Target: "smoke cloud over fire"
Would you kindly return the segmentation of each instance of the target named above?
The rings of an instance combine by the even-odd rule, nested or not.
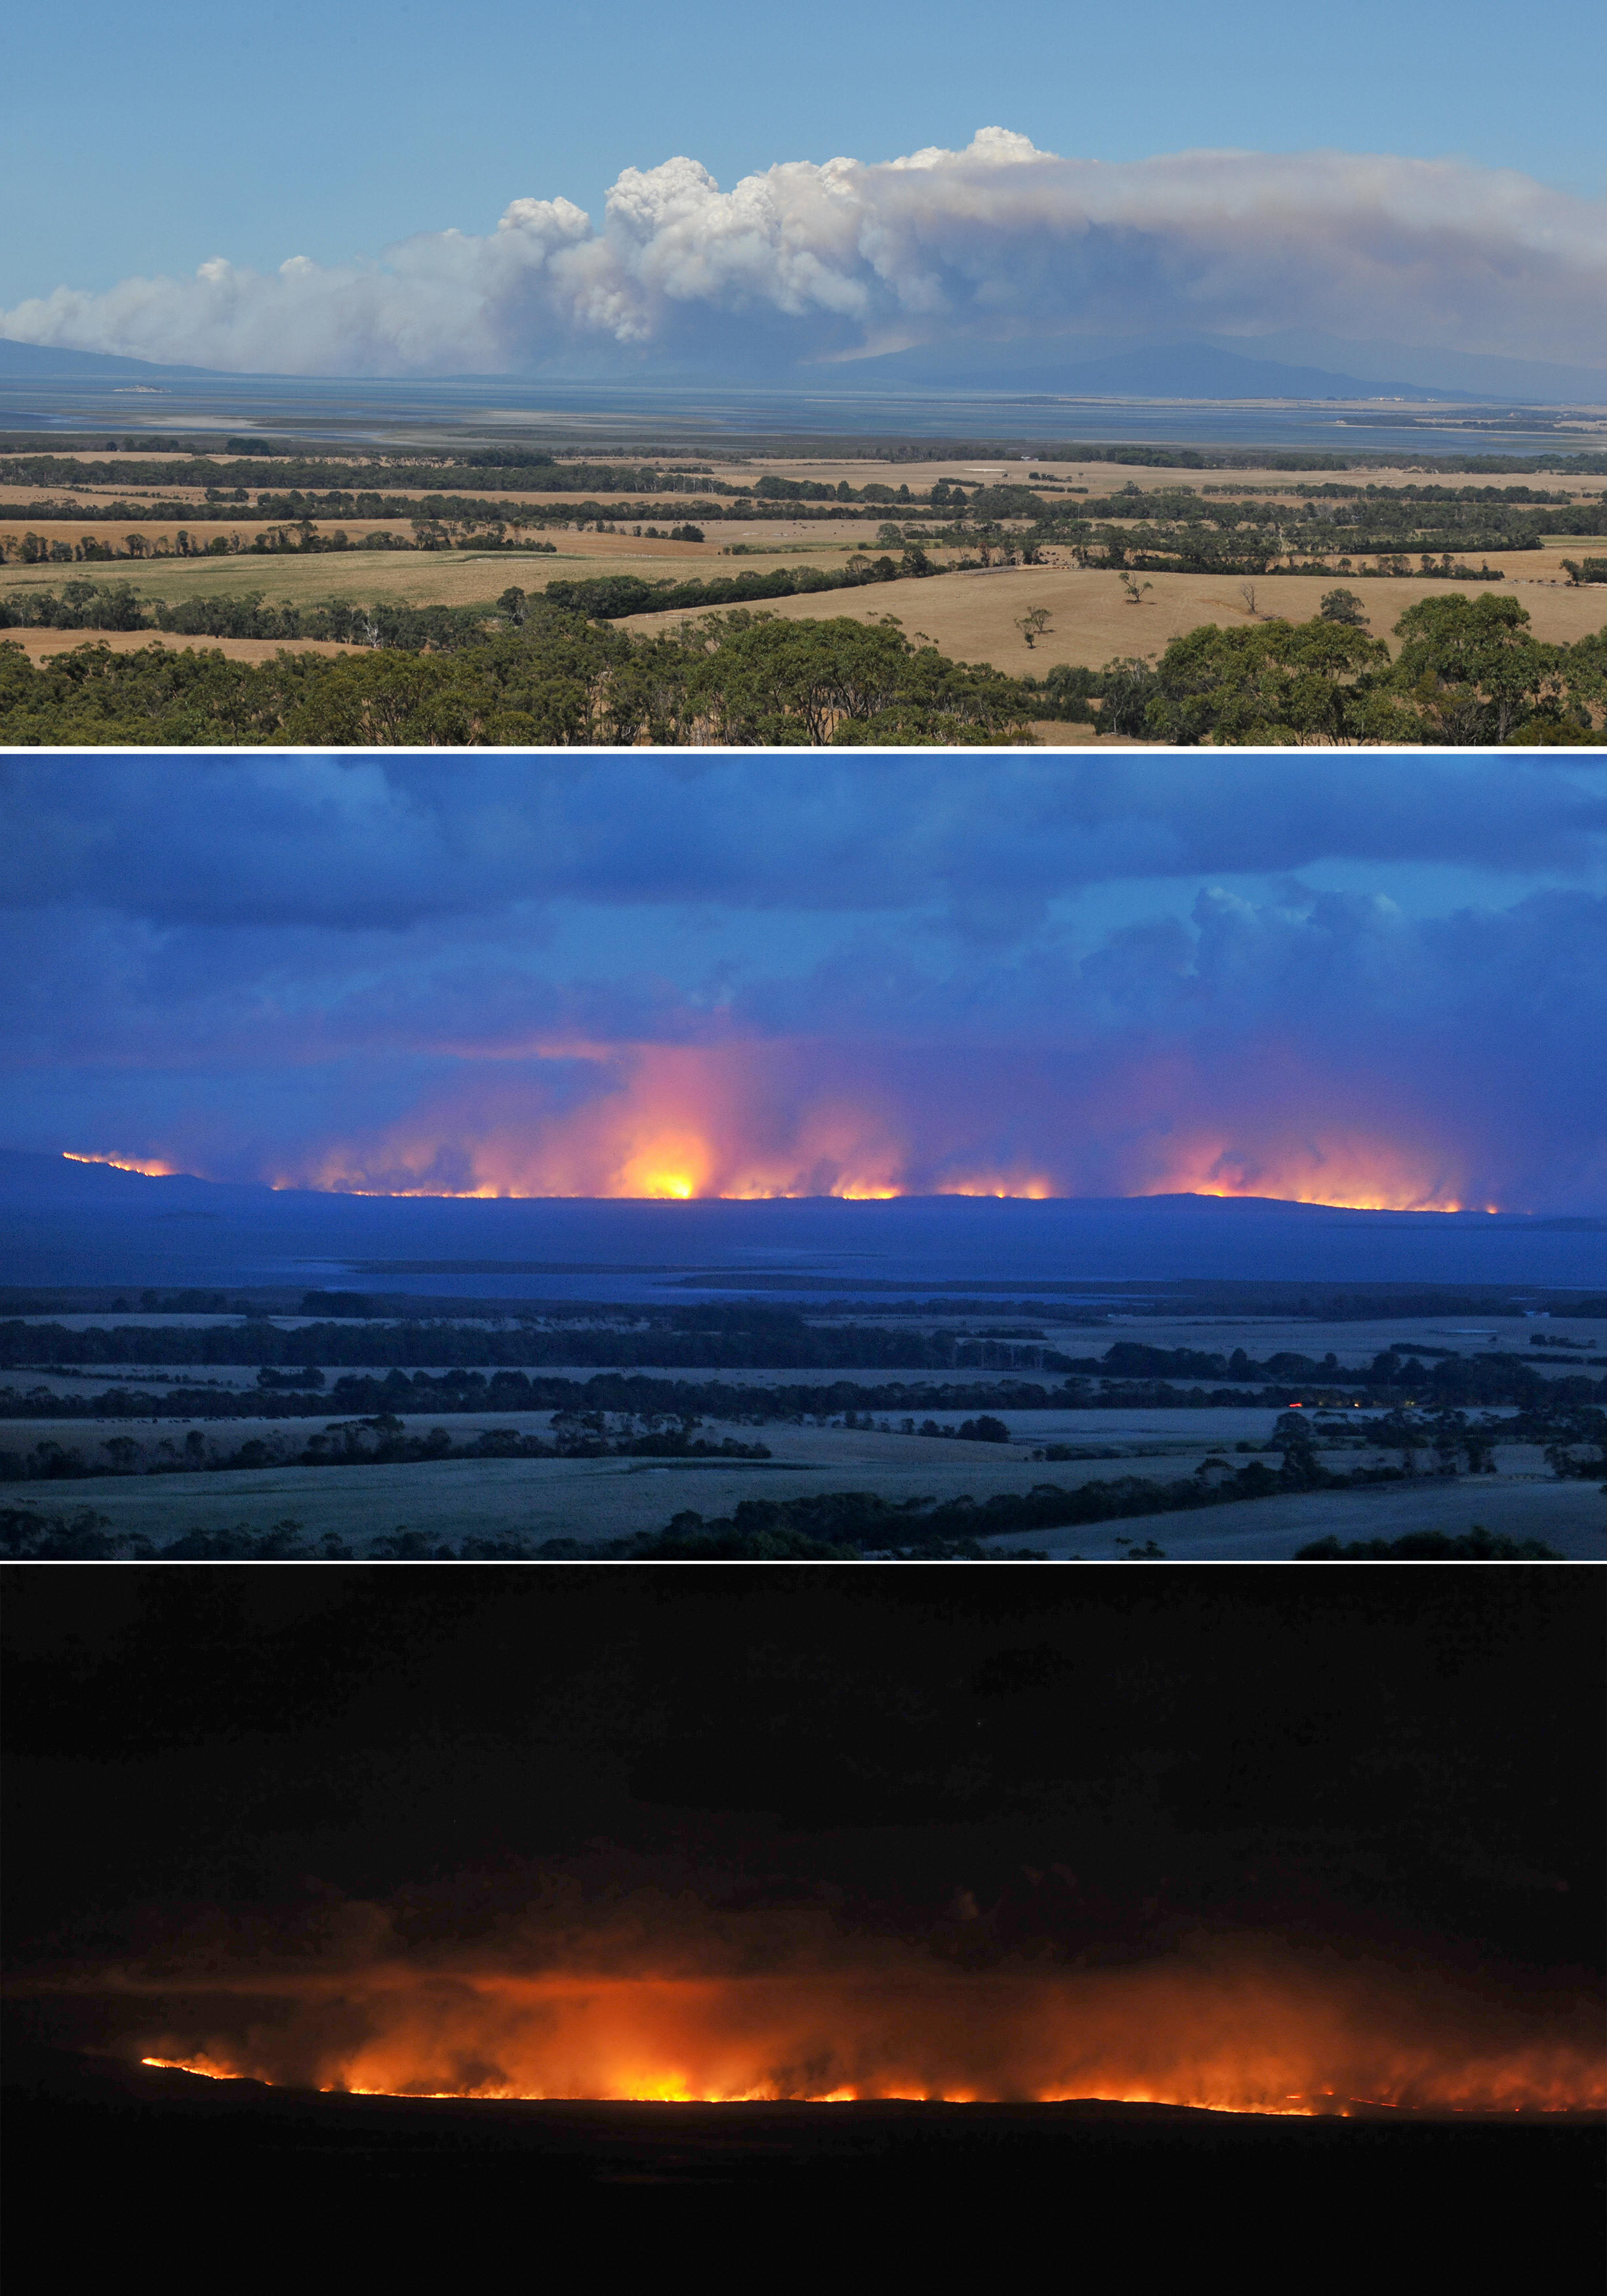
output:
[[[1180,758],[332,758],[74,761],[71,776],[13,760],[0,788],[0,832],[25,861],[0,912],[0,951],[13,991],[0,1023],[12,1147],[63,1151],[142,1171],[372,1193],[685,1198],[947,1193],[1131,1196],[1184,1191],[1373,1208],[1585,1213],[1607,1210],[1607,1107],[1591,1046],[1607,1038],[1607,780],[1572,751],[1524,758],[1219,757]]]
[[[1040,2102],[1087,2097],[1276,2113],[1342,2112],[1365,2104],[1431,2112],[1559,2111],[1607,2104],[1603,2066],[1583,2033],[1521,2016],[1455,1988],[1348,1958],[1300,1961],[1265,1941],[1237,1939],[1136,1967],[1098,1970],[1023,1966],[962,1970],[890,1947],[813,1967],[704,1972],[644,1964],[564,1970],[388,1964],[313,1975],[302,1972],[134,1980],[112,2007],[121,2046],[152,2062],[290,2085],[366,2093],[496,2097],[702,2100],[912,2098]]]
[[[1291,1083],[1287,1047],[1269,1046],[1275,1081],[1259,1108],[1211,1111],[1215,1092],[1195,1061],[1168,1060],[1159,1073],[1126,1073],[1105,1054],[1103,1073],[1044,1058],[877,1052],[810,1041],[709,1047],[629,1046],[589,1062],[596,1089],[578,1106],[553,1108],[538,1072],[455,1095],[447,1105],[422,1108],[400,1127],[275,1174],[278,1184],[364,1193],[669,1199],[835,1196],[854,1200],[914,1193],[1028,1197],[1198,1193],[1392,1210],[1464,1208],[1467,1159],[1436,1136],[1431,1111],[1419,1106],[1340,1113],[1329,1078],[1311,1073],[1294,1107],[1280,1106]]]
[[[804,1568],[781,1580],[746,1570],[535,1571],[513,1563],[451,1578],[423,1571],[104,1572],[103,1620],[83,1622],[84,1593],[29,1579],[20,1608],[48,1609],[29,1643],[6,1615],[16,1795],[36,1844],[8,1967],[8,2013],[43,2044],[315,2089],[494,2098],[1112,2100],[1272,2113],[1562,2112],[1607,2105],[1601,2031],[1599,1628],[1566,1575],[1526,1568],[1456,1571],[988,1573],[974,1579]]]
[[[1607,244],[1602,207],[1512,172],[1378,153],[1190,151],[1114,165],[1058,156],[1005,127],[987,127],[963,151],[930,147],[885,161],[781,161],[725,189],[691,156],[622,172],[608,193],[602,226],[565,196],[513,198],[488,234],[445,230],[405,239],[380,260],[325,266],[294,253],[267,275],[214,255],[192,277],[130,277],[99,293],[63,286],[0,314],[0,332],[20,341],[246,371],[307,373],[502,373],[545,365],[586,372],[680,362],[737,370],[845,359],[966,339],[1058,341],[1075,361],[1078,333],[1183,328],[1244,336],[1312,324],[1347,337],[1599,363]]]

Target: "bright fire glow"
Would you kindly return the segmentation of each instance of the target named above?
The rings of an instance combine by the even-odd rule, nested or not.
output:
[[[792,1042],[574,1048],[561,1063],[557,1046],[542,1048],[581,1097],[552,1105],[541,1083],[490,1062],[466,1094],[418,1111],[386,1133],[325,1150],[277,1184],[370,1194],[527,1198],[750,1200],[823,1196],[867,1201],[914,1194],[1032,1199],[1084,1195],[1254,1197],[1354,1209],[1453,1212],[1489,1197],[1422,1120],[1395,1128],[1344,1112],[1292,1119],[1275,1108],[1226,1128],[1190,1123],[1177,1113],[1201,1098],[1197,1081],[1168,1071],[1092,1093],[1086,1104],[1054,1106],[1042,1081],[1004,1067],[996,1078],[955,1077],[946,1085],[869,1055]]]
[[[88,1164],[97,1164],[144,1177],[173,1177],[179,1168],[165,1160],[128,1157],[99,1152],[78,1152],[62,1151],[64,1160]]]
[[[1253,1197],[1354,1210],[1455,1213],[1469,1209],[1462,1185],[1447,1174],[1442,1156],[1349,1136],[1337,1128],[1319,1139],[1273,1143],[1256,1152],[1218,1141],[1193,1144],[1178,1153],[1162,1177],[1134,1192],[1141,1194],[1188,1193],[1221,1198]]]
[[[379,1196],[747,1201],[818,1197],[871,1201],[914,1194],[1027,1199],[1177,1194],[1265,1199],[1358,1210],[1450,1213],[1497,1204],[1468,1152],[1447,1145],[1443,1111],[1379,1113],[1346,1106],[1329,1079],[1279,1071],[1254,1110],[1207,1115],[1218,1086],[1176,1062],[1098,1079],[1070,1070],[1047,1076],[1012,1061],[939,1075],[914,1058],[859,1047],[779,1040],[701,1045],[542,1045],[537,1061],[489,1060],[391,1126],[284,1160],[266,1175],[274,1186]],[[208,1164],[77,1152],[71,1159],[156,1176]]]
[[[1352,1967],[1263,1969],[1232,1958],[1103,1972],[963,1973],[906,1965],[860,1975],[705,1977],[538,1975],[381,1968],[336,1980],[293,1976],[160,1988],[168,2030],[144,2036],[147,2064],[362,2095],[671,2102],[923,2100],[1055,2102],[1088,2098],[1286,2115],[1342,2112],[1352,2103],[1440,2112],[1560,2111],[1607,2105],[1607,2080],[1594,2042],[1529,2026],[1385,1972],[1365,1983]]]

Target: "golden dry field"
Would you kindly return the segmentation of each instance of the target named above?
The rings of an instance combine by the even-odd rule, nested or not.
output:
[[[924,634],[951,658],[991,665],[1012,675],[1041,674],[1059,661],[1095,669],[1118,656],[1158,656],[1173,639],[1205,622],[1242,627],[1250,619],[1238,577],[1156,574],[1141,606],[1129,605],[1118,574],[1050,565],[942,575],[767,602],[767,611],[789,619],[817,619],[842,614],[866,622],[894,614],[912,639]],[[1374,635],[1389,640],[1395,621],[1419,598],[1491,589],[1520,598],[1539,640],[1570,642],[1607,626],[1607,591],[1538,582],[1479,585],[1407,578],[1352,579]],[[1316,617],[1324,592],[1348,578],[1275,575],[1253,578],[1257,615],[1300,621]],[[1029,649],[1017,623],[1037,606],[1052,617],[1046,632]],[[644,631],[685,617],[644,614],[630,618],[627,626]],[[1520,554],[1533,562],[1547,554]]]
[[[719,540],[696,544],[607,533],[553,531],[553,553],[488,550],[258,553],[48,564],[0,566],[0,589],[52,589],[69,580],[132,584],[143,596],[163,599],[258,591],[268,598],[300,603],[329,599],[367,602],[382,598],[415,605],[492,602],[509,584],[536,591],[554,577],[625,572],[652,579],[699,579],[792,563],[837,567],[868,543],[864,529],[840,537],[834,526],[801,546],[781,531],[757,525],[741,530],[752,553],[728,559]],[[150,521],[113,522],[51,521],[45,537],[76,542],[87,537],[120,543],[131,530],[152,541],[176,531]],[[330,532],[341,524],[349,536],[384,530],[406,534],[396,521],[326,521]],[[248,538],[266,523],[254,518],[234,529]],[[221,529],[193,526],[203,537]],[[12,531],[0,512],[0,533]]]
[[[1388,640],[1400,614],[1418,599],[1493,588],[1522,603],[1537,639],[1570,643],[1607,625],[1607,589],[1570,587],[1561,561],[1599,550],[1599,537],[1569,539],[1561,532],[1538,551],[1467,554],[1503,570],[1501,583],[1359,576],[1152,574],[1140,605],[1129,603],[1119,575],[1077,568],[1068,550],[1047,547],[1037,566],[993,568],[767,602],[762,610],[789,619],[895,617],[911,638],[929,637],[947,654],[1019,675],[1065,663],[1095,668],[1119,656],[1157,657],[1172,640],[1205,621],[1242,627],[1253,618],[1312,619],[1327,587],[1354,587],[1374,634]],[[835,570],[857,551],[877,555],[876,520],[789,518],[780,504],[775,518],[707,524],[702,544],[548,527],[553,554],[477,550],[262,554],[0,567],[0,592],[58,587],[67,579],[128,584],[152,601],[258,591],[268,602],[492,605],[510,584],[537,593],[553,579],[612,571],[652,579],[692,579],[798,565]],[[1130,486],[1145,494],[1181,486],[1245,500],[1298,499],[1334,473],[1225,472],[1093,463],[1042,464],[1030,458],[918,463],[754,458],[714,464],[715,476],[738,485],[764,473],[859,486],[873,481],[923,493],[940,477],[975,483],[1021,482],[1045,467],[1053,474],[1036,488],[1050,500],[1075,501],[1077,488],[1105,498]],[[90,536],[120,544],[130,531],[168,545],[181,521],[97,520],[86,491],[84,520],[40,521],[46,538],[72,543]],[[101,634],[36,630],[6,634],[37,659],[101,638]],[[0,533],[20,536],[38,489],[0,485]],[[203,540],[223,531],[248,538],[273,522],[249,504],[225,527],[190,522]],[[381,531],[409,535],[406,521],[330,516],[319,522],[356,537]],[[1597,499],[1601,480],[1544,472],[1534,478],[1548,490]],[[217,645],[237,660],[271,658],[273,641],[166,641]],[[1350,474],[1355,482],[1385,486],[1424,483],[1423,472],[1374,470]],[[550,513],[593,496],[496,497],[515,513],[522,500]],[[1095,742],[1091,729],[1055,725],[1038,733],[1056,744]],[[1036,607],[1048,611],[1049,626],[1029,648],[1018,625]],[[104,634],[119,651],[151,642],[152,633]],[[685,616],[634,616],[627,627],[646,631]],[[676,521],[697,522],[697,499],[674,498]],[[640,496],[594,498],[603,509],[627,510]],[[1513,476],[1457,477],[1451,483],[1518,484]],[[428,492],[396,488],[427,508]],[[952,564],[957,552],[935,548],[934,558]]]
[[[269,601],[306,604],[332,600],[363,603],[383,599],[411,605],[486,603],[487,610],[510,584],[536,591],[555,574],[571,576],[618,570],[641,573],[647,578],[706,578],[714,569],[693,562],[699,546],[631,543],[629,554],[596,546],[619,543],[621,537],[564,536],[555,555],[463,552],[288,554],[149,560],[56,566],[9,566],[0,569],[0,589],[59,589],[65,580],[87,579],[110,584],[127,582],[144,598],[165,600],[256,592]]]
[[[1034,483],[1035,490],[1048,496],[1079,488],[1103,499],[1131,485],[1146,493],[1185,487],[1215,494],[1280,495],[1297,500],[1326,482],[1390,487],[1437,483],[1500,488],[1522,485],[1595,499],[1603,490],[1601,477],[1546,471],[1531,474],[1437,473],[1394,467],[1286,473],[1273,468],[1238,471],[1121,464],[1100,461],[1041,463],[1029,456],[970,460],[951,458],[895,463],[865,460],[754,458],[742,463],[711,461],[711,476],[728,484],[750,486],[760,474],[862,487],[870,481],[924,493],[939,479],[972,485]],[[1579,439],[1578,447],[1593,448],[1602,443],[1595,437]],[[1047,474],[1041,482],[1029,480],[1032,472]]]

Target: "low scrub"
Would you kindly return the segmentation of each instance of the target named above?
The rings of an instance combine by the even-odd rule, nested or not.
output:
[[[1467,1534],[1448,1535],[1439,1530],[1409,1533],[1391,1540],[1382,1538],[1343,1543],[1332,1536],[1298,1549],[1296,1559],[1362,1561],[1458,1561],[1563,1560],[1557,1552],[1537,1539],[1517,1540],[1475,1525]]]

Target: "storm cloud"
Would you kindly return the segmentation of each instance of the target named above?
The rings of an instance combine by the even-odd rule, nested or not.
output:
[[[0,315],[0,333],[20,341],[249,372],[369,374],[626,371],[718,361],[748,370],[859,357],[936,341],[1066,339],[1183,330],[1246,337],[1303,325],[1341,337],[1600,365],[1607,283],[1607,209],[1513,172],[1386,154],[1194,151],[1115,164],[1061,157],[994,126],[959,152],[932,147],[886,161],[782,161],[723,192],[703,165],[685,155],[622,172],[607,195],[602,226],[566,197],[515,197],[488,234],[449,229],[405,239],[377,259],[326,266],[293,254],[271,275],[209,258],[193,277],[129,278],[98,291],[64,286]]]

